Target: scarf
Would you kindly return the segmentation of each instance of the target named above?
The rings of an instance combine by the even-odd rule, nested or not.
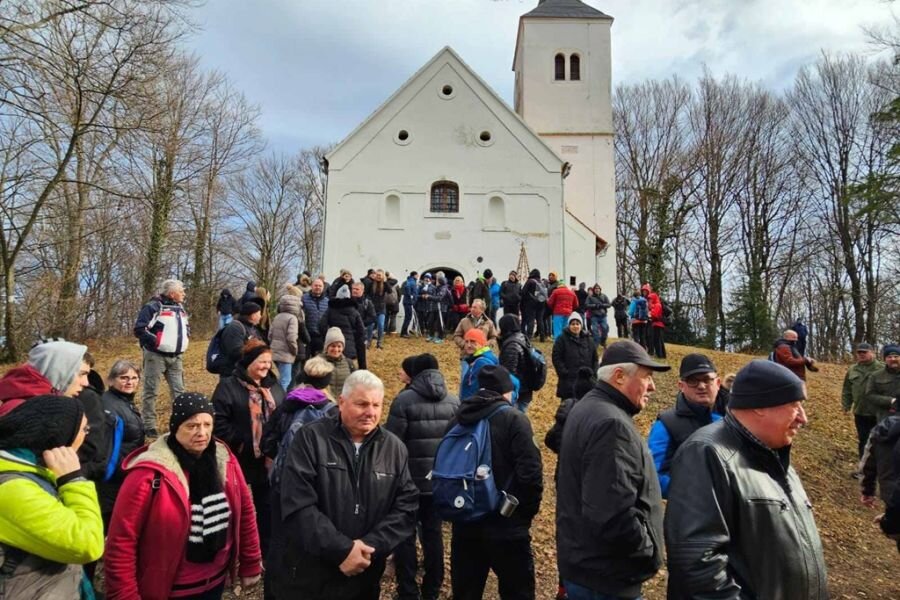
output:
[[[208,563],[213,561],[218,553],[226,544],[231,512],[219,475],[215,440],[212,441],[200,456],[194,456],[182,447],[177,441],[175,435],[169,434],[166,439],[167,446],[171,449],[188,479],[191,510],[191,521],[186,553],[187,561],[195,563]]]
[[[263,455],[260,445],[263,434],[263,429],[268,418],[274,411],[276,407],[275,403],[269,388],[262,387],[243,379],[239,379],[240,383],[248,390],[249,398],[248,404],[250,416],[253,450],[255,458],[261,458]]]

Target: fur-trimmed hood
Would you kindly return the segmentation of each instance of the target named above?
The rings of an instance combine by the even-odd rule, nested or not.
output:
[[[170,433],[160,436],[157,440],[134,451],[123,462],[123,470],[127,471],[139,467],[146,467],[159,472],[164,475],[171,474],[181,483],[186,493],[189,493],[188,481],[175,455],[168,446],[166,441]],[[232,454],[227,445],[217,439],[213,439],[216,444],[216,457],[219,474],[223,485],[227,482],[227,469],[228,463],[232,458]]]

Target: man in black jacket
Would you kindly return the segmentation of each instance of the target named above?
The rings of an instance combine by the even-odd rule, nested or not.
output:
[[[825,600],[828,596],[823,550],[813,516],[813,507],[789,461],[792,439],[807,420],[801,401],[806,399],[806,385],[785,367],[767,360],[754,360],[738,372],[732,388],[728,412],[723,420],[700,429],[681,446],[673,461],[671,485],[665,520],[665,533],[669,567],[668,598],[673,600],[701,598],[747,598]]]
[[[653,362],[642,346],[630,341],[618,341],[605,350],[597,375],[599,381],[594,389],[573,406],[566,421],[560,454],[557,488],[557,548],[559,569],[569,598],[575,600],[604,597],[627,599],[640,598],[642,582],[654,576],[662,564],[662,505],[659,483],[650,452],[631,419],[649,403],[649,394],[655,390],[653,372],[669,370],[670,366]]]
[[[396,549],[395,558],[399,600],[437,600],[444,579],[443,548],[441,520],[432,503],[432,485],[429,477],[437,450],[450,421],[459,407],[459,399],[448,392],[444,378],[439,369],[437,360],[431,353],[408,357],[401,363],[404,376],[409,380],[406,387],[392,403],[385,427],[403,441],[408,450],[410,473],[420,492],[417,518],[424,557],[424,572],[420,597],[416,579],[417,562],[415,532]]]
[[[356,301],[351,296],[350,286],[341,286],[333,298],[329,300],[328,308],[322,316],[319,323],[319,331],[327,334],[329,328],[338,327],[344,335],[345,340],[344,355],[354,361],[358,369],[366,369],[367,365],[366,356],[366,341],[365,326]]]
[[[272,576],[277,597],[311,600],[379,600],[380,582],[387,556],[413,533],[418,493],[409,471],[406,447],[396,436],[380,427],[384,390],[381,380],[369,371],[359,370],[348,376],[338,402],[339,413],[304,426],[296,435],[285,464],[281,490],[281,505],[286,538],[293,541],[286,547],[283,571]]]
[[[498,578],[500,598],[507,599],[535,599],[535,575],[530,533],[532,520],[539,510],[543,486],[541,454],[534,442],[530,421],[519,410],[502,410],[490,418],[490,428],[493,476],[500,488],[518,499],[519,505],[509,518],[496,513],[476,522],[453,524],[451,548],[451,575],[454,600],[481,600],[489,570],[493,570]],[[502,366],[486,365],[478,373],[479,392],[463,400],[457,418],[460,424],[472,424],[486,417],[504,403],[510,403],[514,387],[509,372]]]
[[[521,302],[522,286],[518,281],[518,276],[516,271],[510,271],[508,279],[501,284],[500,297],[504,315],[519,315]]]

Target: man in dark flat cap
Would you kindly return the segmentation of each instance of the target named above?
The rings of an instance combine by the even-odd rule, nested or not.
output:
[[[640,599],[642,583],[654,576],[662,564],[662,502],[659,481],[649,450],[633,422],[633,417],[646,406],[654,389],[653,373],[671,369],[668,365],[654,362],[643,347],[632,341],[618,341],[604,351],[597,374],[598,384],[571,409],[563,431],[557,490],[557,546],[559,571],[569,600],[605,598]]]
[[[696,431],[675,454],[665,522],[665,532],[669,571],[668,594],[669,599],[720,598],[763,598],[775,600],[824,600],[828,598],[824,557],[810,502],[799,478],[789,462],[792,439],[807,420],[802,402],[806,399],[806,384],[785,367],[767,360],[754,360],[738,372],[733,385],[727,415],[720,421]]]

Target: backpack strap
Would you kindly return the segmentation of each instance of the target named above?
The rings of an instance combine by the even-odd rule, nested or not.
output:
[[[112,449],[106,467],[103,479],[103,482],[108,482],[114,475],[119,463],[119,458],[121,450],[121,446],[124,434],[124,420],[120,417],[115,415],[115,425]]]

